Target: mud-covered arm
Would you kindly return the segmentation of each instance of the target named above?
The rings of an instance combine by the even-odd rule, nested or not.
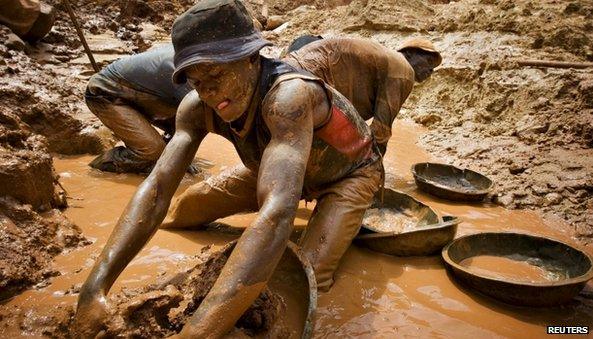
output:
[[[298,203],[300,199],[313,136],[313,119],[316,114],[327,113],[329,108],[323,89],[319,85],[296,79],[281,83],[265,100],[262,113],[266,124],[271,132],[271,140],[263,153],[258,176],[257,196],[260,208],[257,218],[244,232],[214,286],[191,319],[184,328],[180,336],[187,338],[217,338],[229,331],[262,291],[285,250],[292,229]]]
[[[155,232],[165,216],[172,197],[178,186],[200,143],[207,133],[197,123],[201,105],[194,91],[189,93],[180,105],[177,116],[177,126],[176,133],[166,147],[151,173],[138,188],[135,194],[126,207],[90,273],[81,290],[78,303],[77,318],[78,327],[82,327],[81,332],[88,334],[96,330],[105,316],[105,296],[121,272],[141,249]]]
[[[381,154],[385,154],[388,141],[392,135],[392,125],[406,99],[411,91],[413,86],[413,82],[402,78],[394,78],[387,76],[385,81],[380,82],[377,91],[377,95],[373,117],[373,121],[371,124],[371,129],[377,141]]]

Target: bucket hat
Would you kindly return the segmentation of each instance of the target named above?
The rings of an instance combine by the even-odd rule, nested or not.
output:
[[[175,21],[172,28],[172,40],[175,52],[174,59],[174,65],[173,82],[178,84],[186,82],[185,70],[190,66],[205,62],[220,63],[226,63],[240,60],[256,53],[263,47],[272,44],[264,39],[254,25],[252,19],[244,5],[238,0],[204,0],[199,2],[178,17]]]
[[[406,49],[418,49],[434,54],[437,58],[436,62],[431,66],[436,67],[441,64],[442,58],[439,52],[435,48],[433,44],[429,40],[421,38],[411,38],[406,40],[399,46],[397,50],[401,52]]]

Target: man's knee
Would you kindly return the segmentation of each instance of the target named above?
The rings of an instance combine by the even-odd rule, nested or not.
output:
[[[101,74],[97,73],[90,78],[86,88],[85,95],[85,101],[87,106],[91,112],[99,118],[100,118],[106,115],[108,111],[108,106],[112,104],[101,90],[102,86],[100,85],[106,81],[105,77]]]
[[[213,221],[206,218],[206,209],[204,209],[209,195],[212,190],[212,186],[206,181],[202,181],[190,187],[183,193],[179,197],[175,199],[170,208],[169,212],[160,226],[161,229],[182,228],[200,228],[209,222]]]
[[[143,159],[151,161],[157,161],[162,153],[166,145],[163,139],[159,139],[153,138],[149,139],[147,138],[146,142],[140,147],[135,148],[134,151],[137,155]]]

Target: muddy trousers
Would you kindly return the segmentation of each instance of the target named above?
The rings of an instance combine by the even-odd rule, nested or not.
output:
[[[312,196],[316,201],[316,206],[308,223],[307,227],[300,240],[300,245],[305,255],[311,263],[315,271],[319,290],[326,291],[332,286],[335,272],[342,257],[359,231],[364,213],[370,205],[383,180],[381,160],[377,160],[372,164],[358,169],[342,180],[327,187]],[[199,227],[220,218],[243,212],[253,212],[259,209],[256,197],[257,175],[243,166],[239,166],[191,187],[175,200],[161,228],[178,228]]]
[[[151,166],[160,156],[166,144],[161,135],[154,126],[161,128],[167,133],[172,133],[174,129],[174,118],[177,108],[162,102],[159,98],[133,89],[122,84],[98,74],[90,79],[85,96],[87,105],[93,114],[120,139],[125,143],[127,149],[117,148],[104,155],[103,159],[98,159],[94,167],[104,170],[119,172],[129,172],[140,171],[146,167]],[[159,115],[164,118],[158,119]]]

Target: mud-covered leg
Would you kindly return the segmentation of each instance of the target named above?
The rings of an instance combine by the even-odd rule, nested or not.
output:
[[[318,290],[325,291],[330,289],[334,282],[333,277],[342,257],[359,231],[362,219],[367,208],[371,205],[374,194],[378,191],[382,178],[380,160],[373,164],[355,171],[352,175],[335,184],[323,191],[321,196],[317,199],[317,203],[309,222],[307,228],[300,241],[302,249],[314,268],[317,280]]]
[[[243,212],[257,211],[259,207],[256,198],[256,191],[257,175],[242,165],[224,171],[216,176],[191,186],[173,202],[168,214],[160,228],[182,228],[193,227],[197,228],[221,218]]]
[[[87,104],[89,108],[103,123],[106,126],[113,131],[116,136],[121,139],[137,158],[141,160],[153,162],[157,160],[165,147],[165,143],[160,134],[143,115],[134,108],[128,105],[121,100],[116,99],[112,102],[104,98],[97,97],[91,98],[87,98]]]

